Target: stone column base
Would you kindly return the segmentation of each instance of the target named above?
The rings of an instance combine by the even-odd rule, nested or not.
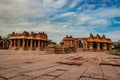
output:
[[[102,51],[109,51],[106,49],[102,49]]]
[[[41,51],[41,49],[40,48],[36,48],[36,51]]]
[[[87,51],[94,52],[94,49],[87,49],[89,50]]]
[[[96,52],[100,52],[101,50],[100,49],[96,49]]]

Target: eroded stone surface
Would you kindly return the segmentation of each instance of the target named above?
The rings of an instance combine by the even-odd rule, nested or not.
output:
[[[45,54],[45,52],[39,51],[18,51],[4,50],[0,50],[0,80],[104,80],[102,79],[111,80],[119,80],[120,78],[120,66],[110,65],[100,65],[101,62],[104,62],[114,64],[119,64],[120,58],[119,56],[116,56],[104,53],[105,52],[82,52],[66,54]],[[56,62],[65,61],[63,60],[68,60],[68,62],[73,61],[72,63],[75,62],[75,63],[82,62],[82,64],[80,65],[75,65],[61,64]]]

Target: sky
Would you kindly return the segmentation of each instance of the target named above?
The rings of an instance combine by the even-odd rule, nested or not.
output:
[[[114,41],[119,40],[120,38],[120,0],[0,0],[0,35],[4,36],[13,32],[21,33],[21,32],[25,31],[32,32],[30,31],[37,32],[41,32],[43,31],[47,33],[48,34],[48,38],[58,43],[67,35],[71,35],[74,37],[88,37],[90,33],[93,33],[95,36],[98,32],[100,35],[104,34],[107,36],[106,37],[110,38]]]

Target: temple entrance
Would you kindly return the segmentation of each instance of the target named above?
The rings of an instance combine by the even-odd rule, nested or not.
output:
[[[25,38],[25,47],[27,47],[27,40]]]
[[[36,47],[38,47],[38,40],[36,40]]]
[[[17,42],[18,44],[18,38],[17,40],[16,38],[15,43],[16,48],[18,46]]]
[[[31,44],[29,39],[28,42],[28,47],[30,47],[30,43]]]
[[[32,47],[34,47],[34,43],[35,41],[33,39],[32,43]]]
[[[107,44],[107,49],[109,52],[109,44]]]
[[[97,43],[95,42],[93,42],[93,49],[97,49]]]
[[[81,40],[79,40],[79,48],[82,48],[83,46],[83,41]]]
[[[100,50],[104,49],[103,48],[103,43],[100,43]]]
[[[24,40],[20,39],[20,47],[22,47],[23,41]]]

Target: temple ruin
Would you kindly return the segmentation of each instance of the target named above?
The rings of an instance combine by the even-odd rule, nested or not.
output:
[[[8,41],[0,40],[0,49],[8,49],[9,47],[9,42]]]
[[[90,36],[85,38],[74,38],[71,36],[67,36],[64,38],[63,39],[61,43],[64,45],[62,46],[67,46],[71,48],[72,50],[76,49],[84,51],[110,51],[112,48],[112,44],[113,44],[111,40],[111,39],[105,37],[105,35],[101,35],[103,36],[101,38],[99,34],[98,34],[95,36],[94,37],[92,33],[90,33]]]
[[[63,39],[60,44],[59,44],[53,48],[52,47],[53,51],[57,52],[55,53],[59,52],[66,53],[80,51],[110,51],[112,48],[112,44],[113,44],[111,40],[111,39],[105,37],[105,35],[100,36],[98,33],[95,37],[91,32],[89,36],[90,37],[80,38],[73,38],[72,36],[68,36],[68,35],[64,38]],[[30,33],[25,31],[22,33],[17,33],[13,32],[11,36],[10,38],[9,36],[9,49],[16,50],[44,50],[49,47],[48,45],[49,41],[46,33],[42,32],[36,33],[32,32]]]
[[[9,49],[16,50],[44,50],[48,44],[49,41],[46,33],[42,32],[36,33],[32,32],[30,33],[25,31],[22,33],[17,33],[13,32],[11,37],[9,39],[10,42]]]

